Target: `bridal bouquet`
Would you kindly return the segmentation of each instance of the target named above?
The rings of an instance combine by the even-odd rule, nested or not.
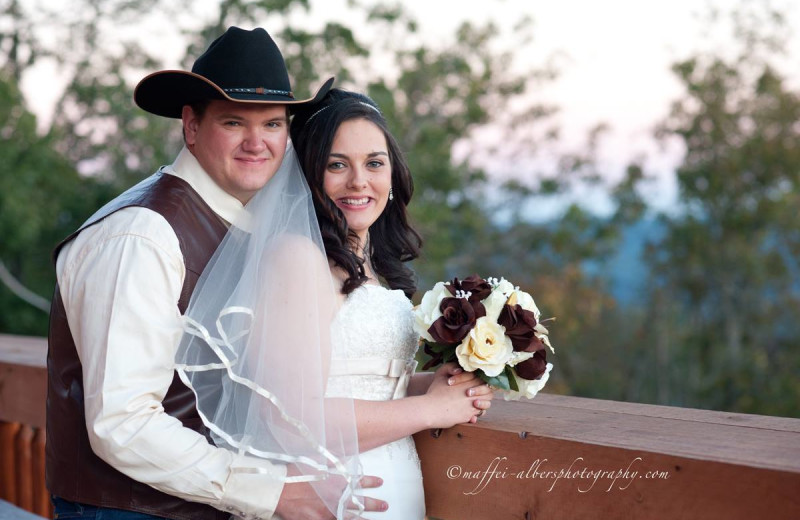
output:
[[[533,398],[548,380],[552,365],[546,361],[546,347],[554,352],[548,337],[548,332],[540,320],[540,312],[531,296],[503,278],[482,278],[474,274],[463,280],[456,278],[448,282],[439,282],[424,294],[420,304],[414,308],[415,326],[425,353],[432,357],[422,369],[426,369],[455,360],[466,371],[475,372],[478,377],[503,393],[505,400],[516,400],[522,397]]]

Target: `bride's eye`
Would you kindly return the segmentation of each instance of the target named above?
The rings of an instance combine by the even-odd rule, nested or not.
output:
[[[345,164],[341,161],[333,161],[328,164],[327,168],[328,170],[333,171],[341,170],[345,168]]]

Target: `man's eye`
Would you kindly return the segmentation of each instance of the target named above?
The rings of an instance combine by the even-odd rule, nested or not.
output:
[[[224,124],[227,126],[240,126],[241,123],[238,121],[226,121]]]

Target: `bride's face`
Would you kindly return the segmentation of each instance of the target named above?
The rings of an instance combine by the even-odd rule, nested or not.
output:
[[[324,191],[344,214],[350,229],[357,233],[364,244],[370,226],[375,222],[386,207],[391,186],[392,169],[385,137],[381,129],[373,123],[364,119],[356,119],[343,122],[335,134],[327,164],[323,184]]]

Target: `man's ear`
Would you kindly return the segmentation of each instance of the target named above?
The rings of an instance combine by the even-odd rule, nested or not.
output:
[[[199,121],[191,107],[185,104],[182,108],[182,119],[184,139],[187,146],[191,147],[195,144],[198,125]]]

